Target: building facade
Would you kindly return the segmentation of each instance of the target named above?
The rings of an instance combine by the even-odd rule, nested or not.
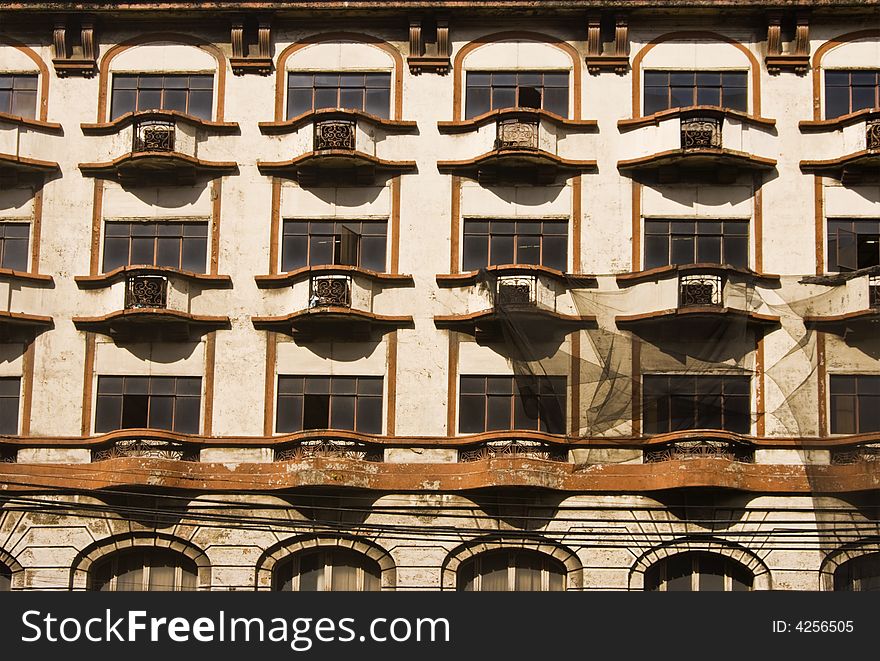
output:
[[[873,0],[546,2],[415,2],[179,2],[9,2],[0,11],[0,477],[0,590],[402,590],[868,590],[880,585],[880,70],[880,2]]]

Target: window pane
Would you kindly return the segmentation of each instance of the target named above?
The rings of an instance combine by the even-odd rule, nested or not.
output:
[[[280,433],[289,432],[300,431],[302,427],[303,400],[302,396],[289,396],[279,395],[277,408],[276,431]]]
[[[548,88],[544,87],[543,105],[544,109],[563,117],[568,117],[568,112],[569,102],[568,97],[569,95],[567,87],[557,88]]]
[[[667,265],[669,264],[669,240],[667,236],[659,235],[645,235],[645,269],[649,269]]]
[[[491,90],[487,87],[469,87],[466,94],[466,118],[471,118],[488,112],[491,108]]]
[[[357,410],[356,430],[362,433],[378,434],[382,433],[382,401],[381,397],[358,397]]]
[[[388,118],[390,115],[390,90],[386,89],[366,89],[366,100],[365,111],[382,118]]]
[[[555,236],[549,237],[545,236],[543,239],[543,249],[542,264],[547,267],[556,269],[565,272],[567,269],[567,236]]]
[[[671,253],[671,264],[689,264],[694,263],[694,248],[695,240],[693,236],[672,236]]]
[[[691,87],[670,87],[670,108],[682,107],[686,107],[694,105],[694,89]]]
[[[163,108],[167,110],[173,110],[186,113],[187,108],[187,91],[183,89],[176,89],[172,90],[166,90],[164,95]]]
[[[314,105],[315,109],[330,108],[336,108],[338,100],[338,88],[316,88],[314,95]]]
[[[330,395],[318,394],[305,394],[304,399],[303,424],[303,429],[327,429],[329,424]]]
[[[141,395],[127,394],[123,397],[122,418],[122,428],[147,428],[148,398],[146,394]]]
[[[148,425],[151,428],[170,430],[172,428],[173,412],[173,397],[169,396],[155,396],[151,398]]]
[[[745,112],[747,111],[747,90],[744,88],[739,88],[731,89],[725,88],[723,92],[723,106],[728,108]]]
[[[717,87],[700,87],[697,91],[697,104],[700,105],[721,106],[721,90]]]
[[[462,433],[476,433],[485,431],[485,397],[481,395],[472,395],[462,394],[460,398],[459,414],[460,420],[459,431]],[[462,379],[464,383],[464,376]]]
[[[493,235],[490,241],[490,265],[514,264],[514,237],[509,235]]]
[[[650,87],[646,85],[644,92],[644,115],[650,115],[669,108],[668,91],[666,87]]]
[[[386,240],[385,236],[363,236],[361,239],[361,247],[360,266],[369,269],[380,272],[386,271]]]
[[[181,269],[191,271],[197,273],[206,273],[207,248],[207,238],[187,237],[183,241]]]
[[[863,109],[871,108],[875,107],[876,89],[874,86],[854,86],[852,90],[852,102],[851,113]]]
[[[211,120],[212,114],[213,95],[211,90],[194,90],[190,92],[188,114],[207,120]]]
[[[176,400],[174,424],[174,430],[178,432],[195,434],[199,433],[200,401],[200,397],[178,397]]]
[[[154,257],[155,239],[151,237],[133,237],[131,241],[131,264],[150,265],[154,264]]]
[[[36,107],[36,91],[16,91],[13,96],[13,105],[12,114],[27,118],[34,118]]]
[[[309,242],[308,237],[303,235],[295,236],[285,235],[282,240],[282,271],[290,271],[307,265],[308,244]]]
[[[697,263],[706,263],[721,264],[721,236],[699,236],[697,240]]]
[[[114,89],[112,96],[111,111],[111,121],[126,113],[135,111],[136,102],[136,92],[133,90],[124,90]]]
[[[310,87],[306,89],[297,88],[289,90],[288,101],[287,119],[295,117],[312,110],[312,97],[313,93]]]
[[[339,101],[339,107],[349,109],[364,110],[364,90],[361,88],[344,88],[340,90]]]
[[[516,89],[512,87],[494,87],[492,91],[492,109],[501,109],[515,107],[516,103]]]
[[[161,109],[161,90],[157,89],[149,89],[151,90],[140,89],[138,93],[137,102],[137,111],[148,110]]]

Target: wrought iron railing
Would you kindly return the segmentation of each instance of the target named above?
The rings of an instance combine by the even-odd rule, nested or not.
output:
[[[866,150],[880,150],[880,120],[876,119],[867,122],[866,129]]]
[[[132,152],[172,152],[175,148],[175,126],[173,122],[157,120],[143,120],[134,124]]]
[[[880,275],[871,275],[868,279],[869,307],[874,308],[880,308]]]
[[[458,458],[459,462],[471,462],[494,458],[517,458],[538,459],[547,461],[568,462],[568,450],[538,441],[524,440],[505,440],[503,441],[487,441],[477,447],[460,449]]]
[[[337,118],[314,122],[314,151],[335,149],[348,150],[355,150],[355,144],[356,122],[354,120]]]
[[[722,145],[722,119],[709,117],[681,118],[681,149],[720,149]]]
[[[495,149],[537,149],[539,145],[538,138],[539,121],[535,120],[516,118],[499,120],[496,125],[496,132]]]
[[[274,461],[297,461],[310,458],[339,458],[354,459],[371,462],[382,462],[384,458],[383,448],[359,442],[335,439],[303,440],[293,446],[274,450]]]
[[[744,463],[754,463],[754,451],[749,447],[724,441],[704,440],[695,440],[693,441],[682,441],[666,444],[659,448],[644,451],[643,459],[645,463],[654,463],[668,461],[675,461],[704,458],[723,459]]]
[[[310,278],[309,308],[330,306],[351,307],[351,300],[352,280],[350,276],[344,275],[321,275]]]
[[[128,277],[126,285],[125,304],[125,309],[152,308],[167,308],[167,278],[162,276],[136,275]]]
[[[495,294],[495,307],[537,305],[537,276],[531,276],[511,275],[509,276],[499,276],[496,281]]]
[[[880,462],[880,443],[874,443],[872,444],[865,444],[853,447],[831,451],[831,464],[836,465],[847,465],[859,463],[869,463]]]
[[[723,279],[721,275],[703,274],[680,275],[679,282],[679,307],[712,306],[723,306]]]
[[[143,439],[127,439],[117,441],[110,446],[99,450],[92,450],[92,461],[95,462],[118,458],[148,458],[195,462],[199,461],[199,451],[183,444],[161,440]]]
[[[5,449],[0,449],[0,463],[17,463],[17,451],[14,449],[3,448]]]

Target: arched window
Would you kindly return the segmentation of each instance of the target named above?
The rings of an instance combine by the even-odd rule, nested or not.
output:
[[[177,552],[167,549],[144,547],[118,552],[96,563],[90,572],[89,581],[89,589],[96,591],[191,591],[196,589],[197,581],[197,566],[194,561]]]
[[[4,564],[0,563],[0,592],[9,591],[11,590],[11,570]]]
[[[880,591],[880,553],[873,553],[852,559],[840,565],[834,572],[834,591]]]
[[[753,576],[750,570],[738,562],[717,554],[701,552],[685,552],[663,559],[646,570],[644,588],[649,591],[750,591],[753,585]]]
[[[557,560],[541,553],[527,550],[501,550],[484,553],[463,562],[459,568],[457,578],[457,590],[462,591],[564,591],[566,586],[566,570],[564,565]]]
[[[273,577],[273,589],[279,591],[379,591],[381,569],[376,561],[358,552],[341,548],[329,548],[299,553],[280,563],[275,570]]]

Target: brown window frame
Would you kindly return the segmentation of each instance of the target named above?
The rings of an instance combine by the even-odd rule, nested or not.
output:
[[[12,78],[8,87],[0,87],[0,96],[4,96],[3,92],[8,92],[8,102],[4,105],[0,104],[0,112],[11,115],[28,119],[36,119],[39,85],[39,75],[34,73],[0,72],[0,81],[5,78]],[[15,112],[20,109],[19,104],[27,107],[27,112]],[[19,98],[26,99],[26,101],[18,101]]]
[[[826,223],[826,230],[828,261],[827,271],[850,271],[880,265],[880,218],[827,218]]]
[[[18,271],[28,272],[30,257],[30,240],[31,224],[27,222],[4,221],[0,223],[0,267]],[[8,230],[12,228],[24,229],[24,236],[7,236]],[[10,248],[13,244],[16,249],[10,258]]]
[[[214,89],[215,77],[213,73],[136,73],[121,72],[113,74],[111,95],[111,122],[126,113],[154,110],[176,110],[182,113],[208,121],[212,120],[214,109]],[[210,92],[210,102],[207,112],[195,112],[193,108],[193,95],[202,96],[205,91]],[[183,90],[185,94],[185,102],[182,108],[168,102],[168,92],[177,92]],[[141,104],[142,95],[159,89],[159,104],[147,102]],[[119,93],[134,91],[134,103],[125,103],[123,108],[118,108],[122,104]],[[207,79],[210,78],[210,86],[194,87],[191,79]],[[186,78],[186,84],[179,87],[166,85],[166,79],[180,80]],[[156,80],[162,78],[162,86],[141,86],[142,80]],[[135,78],[134,87],[122,87],[123,81],[130,78]]]
[[[276,401],[276,433],[291,433],[316,429],[325,430],[336,429],[371,434],[381,434],[384,426],[384,376],[331,376],[284,374],[279,374]],[[353,398],[352,426],[334,426],[335,402],[339,407],[339,398]],[[378,400],[378,426],[365,425],[366,420],[359,423],[360,408],[369,402],[372,409]],[[317,417],[316,411],[323,411],[326,396],[326,426],[320,426],[308,421],[307,416],[310,412]],[[354,380],[354,392],[347,387],[349,380]],[[306,401],[309,396],[317,398],[310,404]],[[365,384],[372,384],[371,388]],[[323,387],[325,380],[327,385]]]
[[[716,263],[748,268],[750,261],[750,220],[736,219],[644,218],[644,268],[648,269],[675,264]],[[720,260],[716,261],[700,258],[700,238],[718,236]],[[666,260],[661,262],[648,258],[652,242],[650,237],[665,236],[666,250]],[[692,258],[684,261],[674,259],[677,240],[685,239],[693,236]],[[728,242],[739,241],[745,236],[745,263],[727,261],[726,257],[733,247]],[[649,231],[649,228],[658,227],[660,223],[667,223],[666,232]],[[732,230],[739,226],[745,226],[745,234],[732,232],[727,233],[728,225]],[[683,227],[675,227],[690,223],[693,229],[692,233],[685,231]],[[712,226],[720,227],[720,232],[702,231]]]
[[[199,273],[206,273],[208,260],[210,227],[209,221],[173,221],[169,220],[153,221],[113,221],[104,222],[104,239],[102,261],[102,270],[106,273],[122,266],[161,266]],[[128,256],[124,263],[117,259],[108,264],[108,241],[115,241],[127,238],[128,248]],[[152,260],[134,261],[133,256],[135,243],[140,240],[152,239]],[[159,260],[161,244],[165,241],[171,242],[178,241],[176,264],[166,263],[171,260]],[[196,253],[203,253],[199,268],[184,268],[194,265],[184,259],[186,246],[195,246]],[[134,228],[145,229],[152,229],[153,233],[133,233]],[[186,233],[189,228],[197,228],[204,233]],[[128,226],[128,233],[109,233],[121,230],[124,226]],[[180,234],[172,234],[168,229],[179,229]],[[203,249],[198,250],[199,243]]]
[[[140,428],[159,429],[181,433],[198,434],[200,429],[202,397],[202,377],[180,376],[100,375],[98,379],[96,389],[95,432],[100,433],[124,429]],[[172,398],[171,405],[171,426],[151,425],[151,418],[159,398]],[[126,424],[126,413],[131,416],[139,414],[142,403],[137,398],[146,398],[145,407],[145,425]],[[189,408],[195,399],[195,419],[180,421],[179,406],[188,401]],[[107,407],[115,407],[118,399],[118,413],[115,417],[117,421],[110,424],[102,423],[106,415],[107,419],[115,412]],[[171,391],[167,392],[159,386],[173,380]],[[139,392],[144,389],[137,386],[137,382],[146,381],[146,392]],[[122,379],[120,387],[114,387],[114,379]],[[184,388],[181,393],[181,383],[187,384],[191,388]],[[126,398],[128,398],[128,412],[126,408]]]
[[[723,70],[687,70],[647,69],[642,72],[643,115],[648,116],[667,110],[697,106],[710,106],[748,112],[749,104],[749,85],[750,73],[749,69]],[[744,76],[744,85],[727,85],[728,90],[744,90],[744,104],[731,104],[725,100],[725,75]],[[666,89],[666,103],[657,104],[649,102],[648,89]],[[690,99],[685,102],[677,102],[674,90],[683,90],[691,87]],[[700,75],[709,76],[720,75],[718,85],[697,82]],[[693,82],[689,84],[673,84],[674,75],[683,76],[689,75],[693,77]],[[706,98],[710,90],[718,90],[717,101]],[[658,76],[666,76],[666,81],[664,85],[652,83]]]
[[[749,568],[733,559],[720,554],[701,551],[687,551],[662,558],[647,569],[644,575],[644,591],[668,591],[669,581],[668,571],[672,563],[690,560],[691,572],[687,575],[690,579],[690,590],[673,590],[674,591],[700,591],[700,580],[702,576],[722,577],[723,585],[723,591],[754,591],[754,574]],[[706,571],[706,563],[711,561],[720,564],[723,568],[723,574],[711,574]],[[741,585],[746,589],[734,589],[734,585]],[[718,591],[709,589],[701,591]],[[741,580],[747,577],[748,581]],[[736,572],[739,576],[735,577]]]
[[[0,410],[3,414],[0,418],[0,434],[15,436],[19,434],[21,397],[21,377],[14,376],[10,377],[0,377]],[[14,416],[10,414],[14,411]]]
[[[465,434],[492,431],[513,431],[518,430],[541,431],[546,433],[562,435],[566,434],[567,398],[567,376],[531,376],[481,375],[461,374],[459,380],[459,433]],[[536,426],[519,426],[517,415],[520,410],[525,412],[523,393],[527,390],[528,401],[534,402],[535,394],[543,402],[537,406]],[[482,425],[466,424],[465,416],[470,406],[474,406],[478,398],[482,398]],[[507,408],[507,424],[500,426],[489,426],[493,400],[500,405],[499,411]],[[547,413],[553,413],[547,406],[558,408],[559,419],[554,421],[547,421]],[[478,379],[483,379],[481,391],[473,389]],[[507,400],[506,407],[501,402]],[[473,382],[466,385],[466,380]],[[497,392],[490,392],[493,388]],[[551,424],[561,425],[556,427]]]
[[[344,565],[339,559],[358,559],[352,565],[356,571],[357,592],[381,590],[381,567],[375,560],[358,551],[339,547],[330,547],[296,553],[278,563],[273,571],[272,582],[274,591],[313,591],[302,589],[301,584],[303,559],[309,560],[317,558],[323,574],[320,580],[324,583],[319,591],[328,592],[345,590],[334,590],[333,580],[336,568]]]
[[[825,119],[832,119],[864,109],[880,108],[880,68],[864,69],[824,69],[824,105]],[[873,102],[868,105],[861,103],[854,103],[854,90],[860,88],[868,89],[873,87]],[[845,108],[835,108],[837,102],[832,103],[831,95],[828,90],[844,90],[848,90]],[[860,75],[873,76],[874,80],[873,84],[853,84],[853,75]],[[846,74],[848,81],[847,85],[830,84],[830,78]]]
[[[286,82],[287,119],[321,109],[344,109],[361,111],[385,119],[390,119],[392,98],[392,82],[393,74],[389,72],[365,71],[288,71]],[[387,96],[387,104],[382,99],[381,107],[373,106],[368,100],[369,90],[382,90]],[[311,100],[309,104],[301,104],[294,100],[294,90],[311,90]],[[335,90],[335,103],[329,104],[318,100],[320,90]],[[343,99],[346,90],[360,90],[361,102],[357,105]],[[345,83],[344,77],[352,77],[363,76],[362,84]],[[333,76],[337,77],[335,84],[318,82],[320,77],[328,78]],[[310,84],[292,84],[300,80],[304,83],[308,77],[312,78]],[[373,96],[379,95],[374,91]],[[381,80],[382,84],[375,84]],[[369,85],[371,79],[374,84]]]
[[[699,428],[720,429],[745,434],[751,433],[751,377],[743,375],[711,374],[703,375],[669,374],[645,374],[642,378],[642,398],[643,434],[658,434]],[[676,400],[691,401],[693,424],[681,427],[673,426],[673,407]],[[699,424],[701,416],[704,421],[707,416],[706,398],[721,397],[720,413],[721,425],[704,427]],[[745,400],[745,417],[738,422],[745,424],[727,424],[727,417],[737,413],[731,401],[741,401]],[[710,392],[706,385],[712,385],[712,381],[717,381],[721,388],[719,392]],[[660,424],[663,420],[661,406],[665,408],[666,427],[661,429]],[[667,384],[664,390],[657,390],[657,386],[662,380],[666,380]],[[690,392],[685,392],[682,386],[694,385]],[[651,412],[655,407],[656,400],[656,420],[652,419]],[[704,384],[705,391],[699,392],[699,384]],[[660,397],[653,398],[655,393],[660,393]],[[745,389],[745,393],[735,391]],[[678,388],[673,387],[677,382]]]
[[[565,591],[568,583],[567,570],[564,564],[557,559],[540,552],[529,549],[498,549],[484,552],[470,558],[461,563],[456,573],[456,591],[482,591],[482,581],[487,572],[482,570],[486,560],[493,560],[503,556],[506,561],[507,571],[507,588],[499,591],[512,592],[517,591],[517,575],[519,571],[526,570],[540,571],[541,586],[539,590],[530,589],[527,591]],[[540,562],[540,569],[517,563],[521,558]]]
[[[139,565],[141,572],[141,584],[139,589],[126,586],[126,591],[196,591],[198,582],[198,567],[194,561],[183,554],[170,549],[164,548],[135,546],[131,548],[115,552],[95,563],[89,571],[87,588],[91,591],[118,591],[118,583],[120,576]],[[150,579],[154,567],[168,567],[173,560],[174,582],[171,586],[159,586],[170,589],[164,590],[150,590]],[[126,566],[120,567],[121,561],[136,557],[141,562]],[[97,575],[102,572],[109,572],[105,580]]]
[[[490,111],[521,107],[543,109],[564,118],[569,116],[571,101],[571,70],[535,69],[533,70],[514,70],[496,71],[486,70],[466,72],[465,89],[465,118],[470,119]],[[565,110],[557,107],[554,111],[547,106],[556,107],[554,103],[547,104],[547,89],[565,89]],[[523,89],[540,89],[540,103],[536,104],[534,99],[524,98]],[[548,76],[566,77],[566,85],[546,84],[546,78]],[[477,90],[488,90],[488,105],[480,101],[477,108]],[[521,82],[521,77],[528,79],[529,76],[541,76],[540,83]],[[503,101],[513,89],[513,103]],[[504,80],[511,76],[515,77],[513,84]],[[489,76],[488,84],[483,83],[483,76]],[[502,94],[502,90],[509,91]]]
[[[504,219],[464,218],[462,233],[462,267],[464,271],[478,270],[490,265],[517,264],[531,265],[536,264],[566,272],[568,263],[569,241],[569,221],[565,219]],[[552,260],[545,258],[545,239],[560,237],[564,239],[563,263],[546,263]],[[521,243],[526,237],[536,237],[538,242],[538,261],[529,261],[520,257],[522,249]],[[497,247],[493,252],[493,246],[505,236],[512,237],[513,260],[500,260],[493,253],[498,251]],[[482,237],[486,237],[486,255],[485,264],[481,254],[477,260],[469,259],[468,252]],[[545,231],[545,225],[565,225],[565,232],[561,233]],[[538,225],[540,230],[538,233],[521,231],[521,226]],[[486,224],[486,232],[477,232],[477,226]],[[513,224],[512,231],[503,231],[508,224]],[[476,251],[482,252],[481,246],[477,245]]]
[[[346,219],[326,220],[304,219],[284,219],[282,223],[281,254],[281,271],[286,272],[300,268],[321,265],[349,265],[365,268],[379,272],[386,272],[388,255],[388,221],[372,219]],[[316,245],[322,242],[326,243],[332,240],[333,244],[331,261],[315,256]],[[364,259],[367,246],[379,245],[382,244],[381,261],[378,253],[368,259]],[[384,233],[365,234],[365,224],[369,230],[383,225]],[[295,244],[305,239],[305,259],[302,259],[302,247]],[[290,252],[296,251],[297,260]]]
[[[830,374],[829,379],[829,412],[830,422],[829,426],[832,434],[859,434],[876,432],[880,431],[880,375],[874,374]],[[843,402],[843,398],[850,398],[851,424],[842,430],[839,409]],[[872,424],[862,422],[870,411],[878,412],[876,421]],[[845,389],[847,381],[851,381],[851,388]]]

